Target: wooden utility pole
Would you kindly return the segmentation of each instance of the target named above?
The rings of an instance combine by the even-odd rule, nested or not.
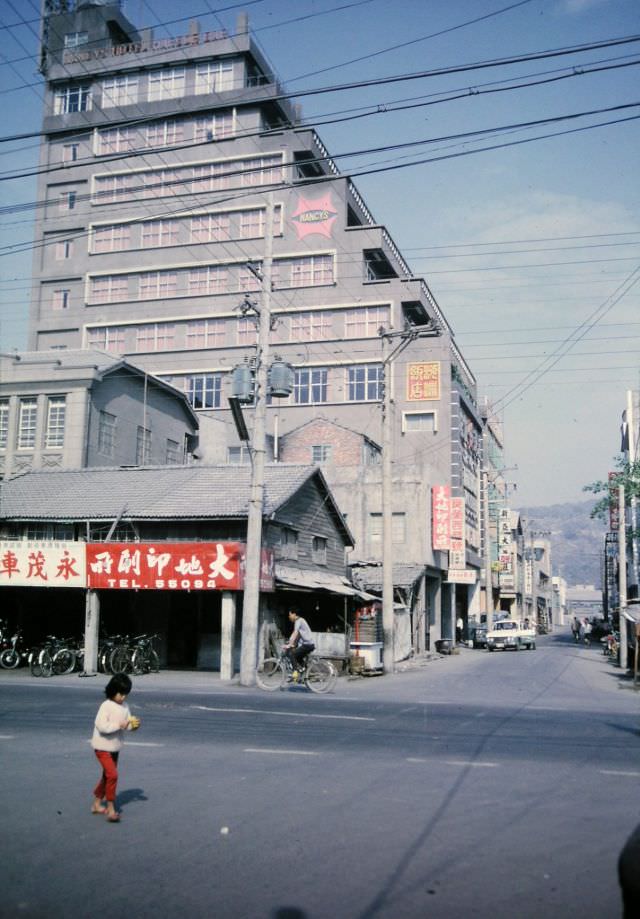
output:
[[[255,376],[256,381],[253,441],[250,451],[252,463],[246,546],[245,581],[243,604],[240,673],[240,684],[247,686],[255,684],[255,675],[258,659],[258,636],[262,531],[264,499],[265,431],[271,313],[272,265],[274,212],[273,201],[269,195],[267,202],[265,225],[265,247],[262,268],[262,291],[258,319],[258,340]]]

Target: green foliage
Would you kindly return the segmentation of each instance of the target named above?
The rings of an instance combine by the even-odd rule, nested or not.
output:
[[[625,490],[625,501],[627,505],[632,497],[640,498],[640,461],[632,462],[626,462],[623,456],[618,456],[615,461],[616,471],[616,477],[615,482],[607,480],[599,480],[584,486],[583,491],[591,492],[597,495],[602,495],[593,507],[590,516],[597,519],[606,520],[611,510],[618,506],[618,486],[622,485]]]

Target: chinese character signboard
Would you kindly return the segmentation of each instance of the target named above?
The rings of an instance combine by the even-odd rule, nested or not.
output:
[[[611,532],[617,532],[619,528],[619,498],[617,481],[618,473],[614,472],[609,472],[608,476],[609,484],[609,506],[610,524],[609,528]]]
[[[212,590],[242,590],[244,586],[245,556],[245,545],[240,543],[208,542],[186,542],[176,543],[159,542],[155,543],[87,543],[87,587],[99,589]],[[273,560],[268,551],[263,549],[260,579],[261,590],[273,590]]]
[[[440,399],[440,362],[421,362],[419,363],[408,363],[407,368],[407,393],[406,397],[408,401],[436,401]]]
[[[86,582],[85,556],[84,543],[72,542],[40,542],[2,541],[0,545],[0,586],[65,587],[84,587]]]
[[[451,525],[450,506],[450,486],[441,485],[432,487],[432,546],[433,550],[448,550],[450,547]]]
[[[453,497],[450,500],[450,546],[449,565],[451,569],[465,569],[466,565],[465,515],[465,498]]]
[[[449,568],[447,572],[447,580],[449,583],[468,584],[475,584],[477,579],[477,572],[473,569],[457,569]]]

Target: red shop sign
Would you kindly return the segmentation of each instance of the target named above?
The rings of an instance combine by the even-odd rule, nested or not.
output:
[[[162,541],[154,543],[88,543],[86,548],[87,558],[87,586],[94,589],[211,590],[242,590],[244,586],[245,544],[235,542],[187,542],[171,543]],[[273,589],[265,575],[273,569],[272,553],[264,549],[260,585],[263,590]]]

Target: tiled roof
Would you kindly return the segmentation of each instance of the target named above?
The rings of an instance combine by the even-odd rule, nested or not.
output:
[[[193,519],[247,516],[251,471],[249,466],[236,465],[185,466],[121,469],[92,469],[46,472],[31,472],[3,481],[0,493],[0,520],[78,520],[115,519],[126,505],[125,516],[130,519]],[[311,476],[320,476],[317,467],[280,464],[265,466],[265,516],[269,516],[297,492]]]

